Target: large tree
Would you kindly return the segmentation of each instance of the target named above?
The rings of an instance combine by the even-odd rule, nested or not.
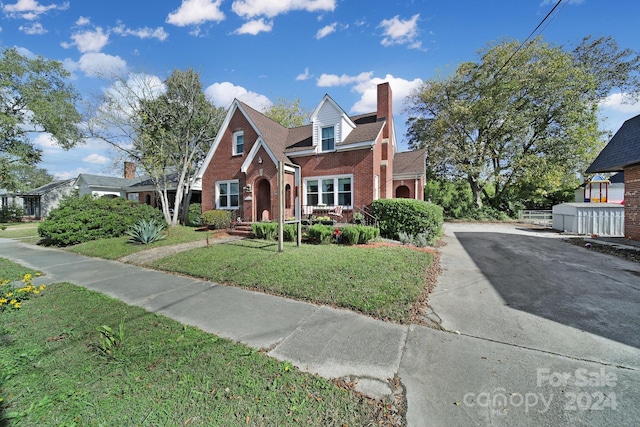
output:
[[[18,52],[14,47],[3,50],[0,60],[0,187],[12,189],[17,189],[19,183],[13,172],[16,165],[33,166],[41,160],[41,150],[36,147],[31,139],[34,134],[47,133],[54,142],[66,150],[81,142],[82,134],[78,126],[82,118],[76,107],[80,96],[67,81],[70,75],[60,62],[45,59],[41,55],[31,58]]]
[[[639,62],[637,55],[629,51],[620,52],[609,37],[595,42],[588,37],[574,51],[566,51],[561,47],[548,44],[538,38],[522,46],[516,41],[505,41],[479,52],[479,61],[462,63],[452,75],[425,81],[408,99],[408,135],[412,148],[427,148],[427,165],[437,176],[463,178],[468,182],[476,208],[486,203],[497,209],[511,211],[514,203],[541,193],[550,193],[572,184],[578,171],[584,170],[603,144],[597,116],[598,104],[613,86],[624,87],[627,94],[638,90],[634,74]]]
[[[273,120],[288,128],[299,127],[304,125],[308,122],[309,113],[300,106],[300,99],[297,98],[293,101],[289,101],[283,98],[279,98],[277,102],[267,109],[265,110],[264,114]]]
[[[176,70],[163,82],[154,77],[141,74],[116,77],[110,88],[100,97],[93,116],[88,125],[90,135],[109,143],[142,168],[152,181],[160,198],[164,216],[169,224],[176,225],[183,215],[189,198],[196,173],[217,134],[225,114],[225,110],[212,105],[204,96],[199,74],[190,69],[185,71]],[[176,190],[172,213],[169,191]]]

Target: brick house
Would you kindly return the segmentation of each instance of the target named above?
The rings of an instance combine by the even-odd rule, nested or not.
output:
[[[586,171],[586,173],[615,172],[624,171],[624,231],[625,237],[636,240],[640,240],[640,114],[626,121],[596,158]]]
[[[233,103],[197,177],[201,184],[203,212],[213,209],[234,210],[243,221],[275,220],[278,212],[277,170],[279,160],[292,171],[299,168],[301,186],[297,187],[293,173],[285,174],[285,217],[294,217],[294,198],[299,195],[304,215],[340,207],[346,219],[379,198],[407,197],[424,200],[425,169],[424,150],[397,153],[392,110],[392,92],[388,82],[377,86],[377,111],[350,117],[329,95],[325,95],[311,115],[310,124],[294,128],[286,128],[237,99]]]

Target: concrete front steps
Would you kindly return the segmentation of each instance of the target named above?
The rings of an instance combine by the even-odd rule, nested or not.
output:
[[[231,229],[227,231],[227,234],[236,236],[240,236],[250,238],[256,237],[252,231],[251,223],[237,223],[234,228]]]

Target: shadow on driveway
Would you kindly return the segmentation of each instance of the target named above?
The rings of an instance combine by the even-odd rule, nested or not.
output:
[[[503,233],[455,232],[456,237],[477,266],[509,307],[635,347],[640,349],[640,335],[637,330],[640,323],[640,281],[638,277],[640,266],[564,242],[558,239]]]

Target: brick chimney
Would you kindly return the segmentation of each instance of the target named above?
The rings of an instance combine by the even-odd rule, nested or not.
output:
[[[136,164],[132,162],[124,162],[124,178],[127,179],[133,179],[135,178],[136,170]]]
[[[392,91],[388,82],[377,84],[377,119],[387,118],[387,123],[383,130],[383,138],[389,138],[389,133],[391,125],[393,119],[392,104]]]

